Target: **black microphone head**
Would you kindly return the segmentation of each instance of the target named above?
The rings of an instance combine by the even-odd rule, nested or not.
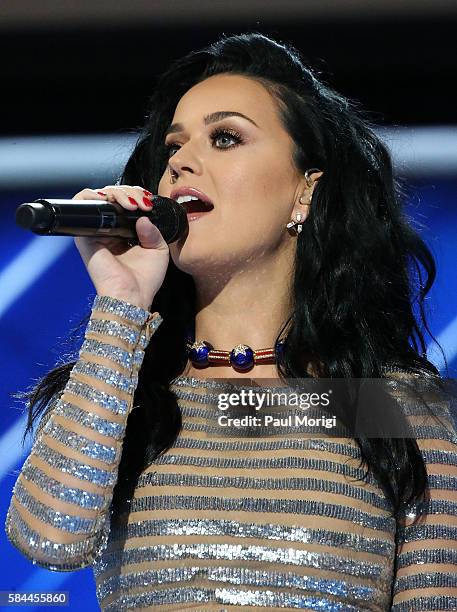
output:
[[[154,218],[164,239],[168,244],[174,242],[183,236],[188,229],[188,225],[187,212],[184,206],[172,199],[156,195],[152,196]]]
[[[51,228],[53,221],[53,215],[51,210],[46,206],[38,202],[34,202],[30,203],[25,203],[17,207],[15,219],[17,225],[25,229],[30,229],[37,232],[41,231],[45,232]]]

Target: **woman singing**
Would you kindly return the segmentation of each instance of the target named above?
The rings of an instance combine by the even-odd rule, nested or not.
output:
[[[153,193],[176,200],[188,209],[189,231],[170,246],[144,215],[136,222],[138,245],[121,239],[79,237],[74,240],[97,291],[77,360],[55,368],[29,394],[29,427],[43,413],[31,451],[15,484],[5,527],[10,541],[29,559],[48,570],[67,571],[93,566],[100,609],[209,610],[457,610],[457,436],[446,402],[433,402],[438,415],[430,415],[414,394],[400,401],[402,381],[420,380],[439,385],[440,374],[426,358],[423,326],[428,331],[423,302],[435,279],[434,257],[403,214],[389,154],[359,110],[316,77],[293,48],[256,33],[228,36],[173,63],[158,81],[144,128],[117,185],[81,190],[74,198],[108,200],[130,210],[150,211]],[[219,394],[262,378],[286,385],[292,379],[335,379],[364,378],[390,381],[397,412],[393,421],[411,426],[412,437],[304,436],[287,429],[253,435],[218,427]],[[350,407],[341,419],[351,421]]]

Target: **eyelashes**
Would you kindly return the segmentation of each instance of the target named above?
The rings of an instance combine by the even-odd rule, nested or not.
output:
[[[234,130],[226,128],[216,128],[210,133],[210,138],[213,143],[222,137],[231,139],[235,143],[229,146],[215,147],[221,150],[225,150],[232,149],[238,146],[244,142],[242,137],[240,133]],[[176,151],[174,149],[179,149],[179,145],[176,143],[169,143],[164,145],[165,150],[168,158],[172,156]]]

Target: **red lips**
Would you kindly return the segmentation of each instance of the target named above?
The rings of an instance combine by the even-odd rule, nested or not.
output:
[[[196,197],[201,201],[199,202],[206,203],[208,206],[203,210],[208,210],[214,207],[213,203],[207,195],[201,191],[193,187],[187,186],[183,186],[175,189],[170,193],[170,198],[177,200],[178,197],[188,195]],[[191,202],[186,203],[186,208],[189,204],[193,203]]]

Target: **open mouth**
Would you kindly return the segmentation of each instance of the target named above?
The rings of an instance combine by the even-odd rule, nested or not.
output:
[[[180,196],[176,199],[177,202],[185,207],[187,213],[199,213],[208,212],[214,208],[213,204],[199,199],[197,197],[188,195]]]
[[[204,212],[208,212],[214,208],[212,204],[198,200],[193,200],[186,203],[185,206],[188,214],[189,213]]]

